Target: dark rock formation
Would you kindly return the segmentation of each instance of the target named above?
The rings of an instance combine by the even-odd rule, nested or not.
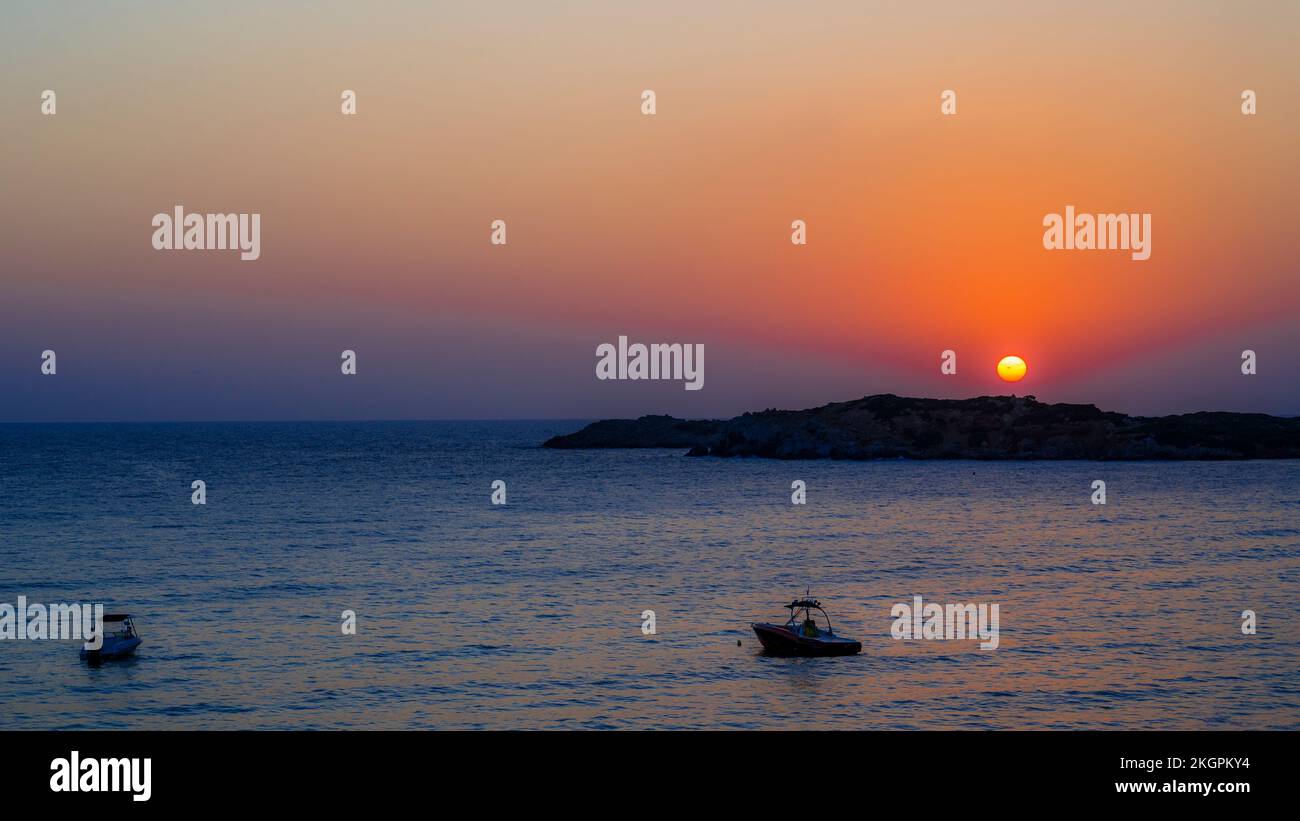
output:
[[[904,457],[914,459],[1077,459],[1100,460],[1300,458],[1300,419],[1255,414],[1208,412],[1147,418],[1102,411],[1092,405],[1039,403],[1032,397],[996,396],[957,400],[908,398],[885,394],[798,411],[769,410],[749,413],[724,421],[686,421],[667,416],[646,416],[636,420],[598,421],[575,433],[551,438],[543,446],[554,448],[688,448],[690,455],[755,456],[784,459],[875,459]]]
[[[592,423],[578,433],[553,437],[544,443],[544,447],[565,449],[584,448],[691,448],[715,435],[725,423],[718,421],[698,421],[682,420],[666,415],[647,415],[635,420],[605,420]]]

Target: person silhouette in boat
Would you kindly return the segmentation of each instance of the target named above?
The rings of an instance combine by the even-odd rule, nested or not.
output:
[[[805,619],[802,626],[802,635],[806,637],[814,638],[819,636],[819,631],[813,619],[810,617]]]

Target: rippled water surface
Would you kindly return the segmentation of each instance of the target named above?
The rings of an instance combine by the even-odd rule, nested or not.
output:
[[[535,445],[578,422],[0,426],[0,603],[93,601],[138,615],[144,643],[133,660],[91,667],[78,660],[76,642],[0,641],[0,728],[1298,728],[1300,719],[1300,462],[1173,463],[787,462],[687,458],[677,451],[547,451]],[[783,604],[807,588],[823,600],[839,632],[863,641],[861,656],[793,661],[762,656],[748,622],[780,619]],[[975,642],[895,641],[889,608],[918,594],[934,602],[998,602],[1001,647],[982,651]],[[490,483],[507,481],[508,505],[489,505]],[[207,506],[189,503],[194,478],[208,482]],[[1107,481],[1108,505],[1089,503],[1094,478]],[[789,504],[794,479],[808,483],[808,505]],[[341,635],[340,613],[358,613],[358,635]],[[1258,635],[1240,633],[1244,609],[1258,612]],[[656,611],[658,635],[642,636],[640,614]]]

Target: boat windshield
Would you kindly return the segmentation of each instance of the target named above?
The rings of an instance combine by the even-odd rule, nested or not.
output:
[[[103,638],[120,639],[128,638],[135,635],[133,627],[129,621],[105,621],[103,625]]]

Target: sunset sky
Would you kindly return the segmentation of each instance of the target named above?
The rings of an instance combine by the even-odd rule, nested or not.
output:
[[[1300,3],[816,3],[808,11],[790,3],[67,3],[4,3],[0,24],[0,421],[590,417],[642,415],[719,416],[768,407],[804,407],[876,393],[952,397],[1011,392],[1135,413],[1237,410],[1300,415],[1300,50]],[[260,212],[262,258],[243,263],[236,253],[154,251],[150,218],[179,204],[194,212]],[[623,334],[637,341],[705,344],[705,389],[686,392],[680,383],[596,381],[596,349]],[[1081,212],[1151,212],[1153,252],[1146,262],[1119,251],[1045,251],[1042,218],[1070,204]],[[1029,376],[1009,387],[993,371],[1004,353],[1025,357]],[[341,350],[357,350],[359,375],[340,375]],[[489,244],[492,220],[508,221],[508,245]],[[40,375],[40,351],[57,351],[58,375]],[[358,92],[358,115],[339,113],[342,89]],[[1240,374],[1241,350],[1258,352],[1259,374]],[[808,245],[789,243],[793,219],[807,220]],[[958,374],[939,374],[942,350],[957,351]],[[939,114],[942,90],[957,92],[957,116]],[[1242,90],[1258,93],[1258,115],[1240,113]],[[41,91],[57,92],[57,115],[40,114]],[[657,92],[657,114],[641,115],[641,90]]]

